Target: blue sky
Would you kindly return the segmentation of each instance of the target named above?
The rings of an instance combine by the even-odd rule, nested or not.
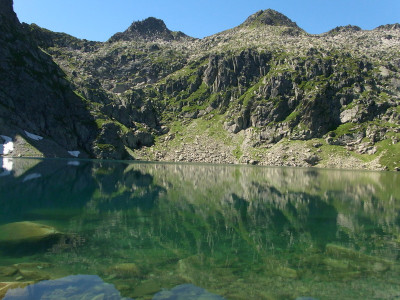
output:
[[[80,38],[99,41],[105,41],[116,32],[123,31],[134,21],[141,20],[151,16],[163,19],[170,30],[179,30],[191,36],[201,38],[236,26],[243,22],[248,16],[262,9],[272,8],[286,15],[309,33],[320,33],[325,32],[337,26],[350,24],[359,26],[364,29],[372,29],[380,25],[394,23],[400,23],[400,0],[249,0],[245,1],[233,0],[203,0],[199,1],[177,0],[76,0],[14,0],[14,8],[21,22],[34,23],[53,31],[64,32]]]

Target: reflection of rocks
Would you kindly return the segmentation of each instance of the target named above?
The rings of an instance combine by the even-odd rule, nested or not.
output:
[[[333,266],[336,268],[343,269],[346,265],[354,268],[358,271],[369,272],[384,272],[390,269],[393,262],[382,259],[378,257],[367,255],[355,250],[332,244],[328,244],[326,247],[326,253],[336,259],[330,259],[328,265]]]
[[[113,299],[128,300],[128,298],[121,297],[120,293],[113,285],[105,283],[97,276],[87,275],[76,275],[54,280],[40,282],[29,286],[25,288],[13,288],[8,290],[5,296],[4,300],[31,299]]]
[[[17,278],[22,278],[23,280],[27,280],[36,282],[44,280],[48,280],[52,278],[51,277],[50,275],[47,271],[47,269],[51,267],[51,265],[47,263],[20,263],[13,266],[17,269]]]
[[[16,264],[9,266],[0,266],[0,278],[9,280],[15,278],[18,280],[25,280],[37,282],[38,281],[50,279],[50,274],[48,273],[48,269],[53,266],[48,263],[36,262],[38,263],[22,263]]]

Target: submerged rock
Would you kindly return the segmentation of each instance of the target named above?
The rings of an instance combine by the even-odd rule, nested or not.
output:
[[[146,280],[141,282],[140,284],[135,287],[132,296],[136,298],[153,295],[162,290],[162,286],[161,286],[160,282],[152,279],[148,280]]]
[[[15,275],[18,271],[18,269],[14,266],[0,266],[0,276],[4,276],[6,277]]]
[[[19,222],[11,223],[4,225],[0,226],[0,243],[13,243],[30,242],[34,242],[62,235],[53,227],[37,223],[27,221]]]
[[[62,235],[62,233],[58,231],[53,227],[37,223],[27,221],[19,222],[11,223],[0,226],[0,250],[9,250],[11,255],[20,253],[40,251],[48,248],[59,240]],[[11,252],[15,250],[15,253]]]
[[[140,270],[138,267],[135,263],[125,263],[121,264],[118,264],[111,267],[107,270],[107,273],[118,278],[123,278],[136,277],[140,275]]]

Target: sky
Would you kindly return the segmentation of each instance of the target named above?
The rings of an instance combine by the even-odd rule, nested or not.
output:
[[[245,0],[204,0],[198,1],[180,0],[39,0],[14,0],[14,9],[20,21],[30,24],[34,23],[40,26],[56,32],[64,32],[79,38],[97,41],[105,41],[117,32],[125,31],[132,22],[151,17],[162,19],[170,30],[181,31],[193,37],[202,38],[234,27],[240,24],[249,16],[257,11],[271,8],[284,14],[309,33],[316,34],[325,32],[336,27],[351,24],[369,30],[381,25],[396,23],[400,23],[400,0]]]

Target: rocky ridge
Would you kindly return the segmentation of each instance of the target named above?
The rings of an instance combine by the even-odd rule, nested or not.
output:
[[[380,169],[396,169],[400,167],[400,154],[398,143],[400,139],[400,78],[400,30],[396,24],[381,26],[369,32],[352,25],[336,28],[321,35],[310,35],[285,16],[271,9],[255,13],[239,26],[203,39],[196,39],[169,30],[163,21],[153,18],[133,23],[125,32],[116,34],[104,43],[80,40],[65,34],[52,32],[35,25],[13,23],[19,32],[18,41],[41,54],[57,68],[67,87],[86,106],[81,110],[89,115],[83,119],[93,119],[90,138],[72,144],[90,157],[107,158],[123,158],[253,164]],[[26,128],[44,136],[63,148],[67,147],[53,134],[48,134],[46,122],[42,126],[17,124],[16,128]],[[21,92],[6,92],[0,98],[2,102],[18,102]],[[1,72],[16,72],[11,63],[1,68]],[[22,67],[28,70],[44,63],[34,62]],[[20,108],[31,115],[36,108]],[[47,112],[47,118],[55,119],[56,112]],[[1,4],[10,6],[10,1],[2,0]],[[64,113],[69,108],[57,108]],[[19,52],[14,47],[9,53]],[[9,48],[16,44],[6,43]],[[5,135],[8,131],[0,127]]]
[[[150,41],[156,39],[164,40],[166,41],[175,40],[192,39],[181,32],[176,32],[170,31],[162,20],[152,17],[150,17],[144,20],[133,22],[131,26],[125,31],[121,33],[117,33],[110,38],[108,42],[112,43],[119,41],[145,40],[149,40]]]

